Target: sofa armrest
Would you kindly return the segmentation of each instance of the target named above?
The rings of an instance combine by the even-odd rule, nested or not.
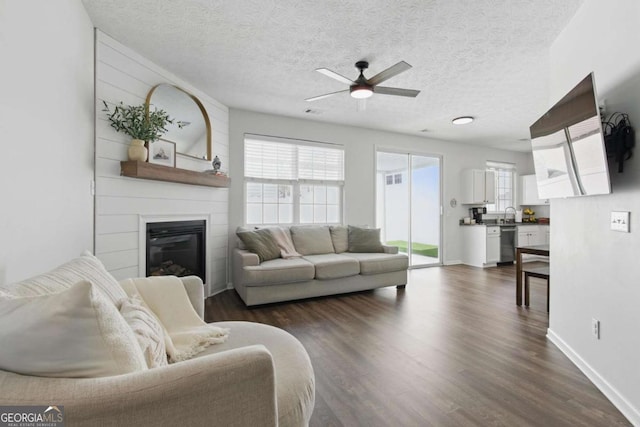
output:
[[[260,265],[260,261],[258,255],[243,249],[235,248],[233,252],[232,265],[232,269],[233,275],[232,280],[233,286],[237,292],[238,292],[242,299],[246,301],[245,284],[245,271],[244,267],[251,266],[256,266]]]
[[[178,277],[182,282],[190,301],[198,315],[204,320],[204,288],[202,280],[197,276],[185,276],[183,277]],[[119,282],[119,283],[126,293],[130,296],[134,295],[137,291],[132,280],[126,279]]]
[[[397,254],[399,250],[397,246],[394,246],[382,245],[383,247],[384,253],[391,254]]]
[[[182,281],[191,303],[198,314],[200,318],[204,319],[204,303],[205,299],[203,281],[197,276],[185,276],[180,278],[181,282]]]
[[[234,251],[235,256],[235,260],[240,267],[253,266],[258,266],[260,263],[258,255],[247,250],[236,248]]]
[[[65,419],[69,425],[96,426],[113,426],[204,425],[247,426],[252,425],[277,426],[275,375],[271,354],[263,345],[244,347],[192,359],[167,366],[119,376],[87,379],[74,379],[31,377],[0,371],[0,405],[34,405],[51,404],[64,405]]]

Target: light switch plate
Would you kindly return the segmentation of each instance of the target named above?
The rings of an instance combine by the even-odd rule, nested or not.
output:
[[[629,232],[629,224],[630,212],[626,211],[611,211],[611,230],[623,232]]]

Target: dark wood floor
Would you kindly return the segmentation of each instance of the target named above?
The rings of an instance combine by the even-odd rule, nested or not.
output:
[[[310,426],[606,426],[631,425],[620,413],[560,351],[545,338],[548,319],[546,308],[546,288],[542,280],[532,279],[531,308],[520,308],[515,305],[515,275],[513,267],[481,269],[463,266],[411,270],[409,283],[404,291],[393,287],[360,293],[265,306],[247,309],[233,290],[208,298],[206,305],[207,321],[234,320],[256,321],[280,327],[290,332],[303,343],[310,355],[316,376],[316,403]]]

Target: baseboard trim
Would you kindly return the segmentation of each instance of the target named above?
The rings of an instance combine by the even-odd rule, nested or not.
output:
[[[626,399],[608,382],[596,371],[577,353],[561,338],[548,327],[546,337],[567,356],[587,377],[611,402],[633,425],[640,426],[640,412]]]
[[[461,260],[449,260],[444,262],[444,265],[448,266],[451,265],[458,265],[463,264]]]
[[[214,291],[214,292],[209,295],[209,297],[212,297],[223,292],[228,290],[230,288],[221,288],[223,289],[218,289]]]

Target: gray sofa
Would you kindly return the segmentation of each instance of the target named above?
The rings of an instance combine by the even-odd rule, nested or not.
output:
[[[283,227],[301,257],[279,258],[261,262],[259,256],[240,246],[234,250],[233,263],[233,286],[247,306],[374,289],[389,286],[405,287],[407,280],[408,258],[405,254],[399,254],[397,247],[380,245],[380,252],[353,252],[346,227],[308,226],[293,226],[289,228]]]

